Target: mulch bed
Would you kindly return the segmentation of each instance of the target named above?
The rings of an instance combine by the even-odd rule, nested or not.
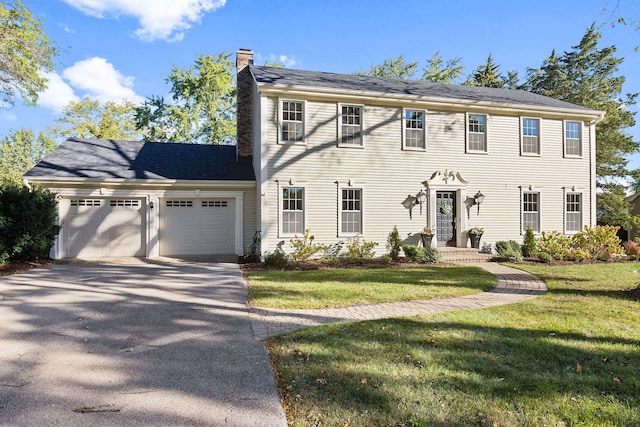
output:
[[[0,265],[0,276],[4,276],[16,273],[30,270],[35,268],[39,268],[52,263],[53,261],[49,259],[45,260],[35,261],[14,261],[3,264]]]

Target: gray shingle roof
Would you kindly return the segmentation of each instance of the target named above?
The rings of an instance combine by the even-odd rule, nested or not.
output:
[[[89,140],[69,138],[33,168],[24,175],[28,178],[70,178],[125,179],[192,180],[255,180],[251,161],[236,161],[236,146],[164,143],[131,141],[99,140]]]
[[[361,91],[376,94],[382,94],[416,96],[427,98],[441,98],[462,101],[498,103],[514,105],[543,107],[589,111],[593,111],[577,105],[521,90],[516,90],[433,83],[411,80],[403,80],[364,76],[287,69],[253,65],[249,69],[258,83],[310,88],[323,88],[337,90]]]

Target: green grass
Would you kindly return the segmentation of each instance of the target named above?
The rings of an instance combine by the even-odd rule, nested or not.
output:
[[[249,303],[254,306],[286,309],[332,307],[400,301],[440,298],[459,296],[488,290],[496,285],[495,277],[480,268],[472,267],[432,267],[400,268],[348,269],[293,271],[254,271],[246,273],[249,289]]]
[[[622,290],[636,287],[640,278],[638,263],[566,266],[521,266],[546,280],[551,291],[547,295],[522,303],[486,309],[455,312],[429,316],[329,325],[304,330],[266,340],[287,413],[292,425],[367,426],[640,426],[640,303],[631,299]]]

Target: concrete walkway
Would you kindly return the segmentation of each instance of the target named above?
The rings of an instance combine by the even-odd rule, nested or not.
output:
[[[484,262],[475,264],[464,264],[480,267],[497,276],[497,286],[491,291],[453,298],[361,305],[339,308],[286,310],[250,307],[250,317],[254,335],[258,340],[308,327],[334,322],[372,320],[386,318],[431,314],[464,309],[474,309],[515,303],[541,295],[547,292],[546,284],[535,276],[529,273],[492,262]]]

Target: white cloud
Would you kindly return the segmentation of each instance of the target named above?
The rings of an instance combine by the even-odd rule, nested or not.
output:
[[[73,89],[56,73],[48,72],[41,72],[41,76],[45,77],[48,81],[46,90],[40,94],[38,104],[51,109],[59,113],[70,101],[78,101],[79,99],[75,94]]]
[[[138,20],[141,27],[135,31],[135,35],[145,41],[151,41],[159,39],[170,41],[178,41],[183,39],[185,31],[191,28],[191,23],[198,23],[204,13],[213,11],[225,5],[226,0],[63,0],[64,2],[88,15],[100,18],[126,16],[131,16]]]
[[[6,121],[10,121],[12,122],[17,120],[17,116],[11,112],[3,111],[1,114],[1,118]],[[0,106],[1,108],[1,104]]]
[[[255,63],[263,63],[267,62],[272,63],[278,63],[282,64],[285,68],[292,68],[297,64],[297,60],[292,56],[271,54],[265,57],[261,53],[256,53],[255,58]]]
[[[89,59],[77,62],[73,65],[63,71],[62,75],[69,83],[74,88],[86,92],[82,96],[86,96],[103,102],[108,101],[120,102],[125,100],[135,103],[143,102],[143,98],[136,94],[133,89],[134,78],[130,76],[124,76],[110,63],[106,59],[98,57],[94,57]]]

